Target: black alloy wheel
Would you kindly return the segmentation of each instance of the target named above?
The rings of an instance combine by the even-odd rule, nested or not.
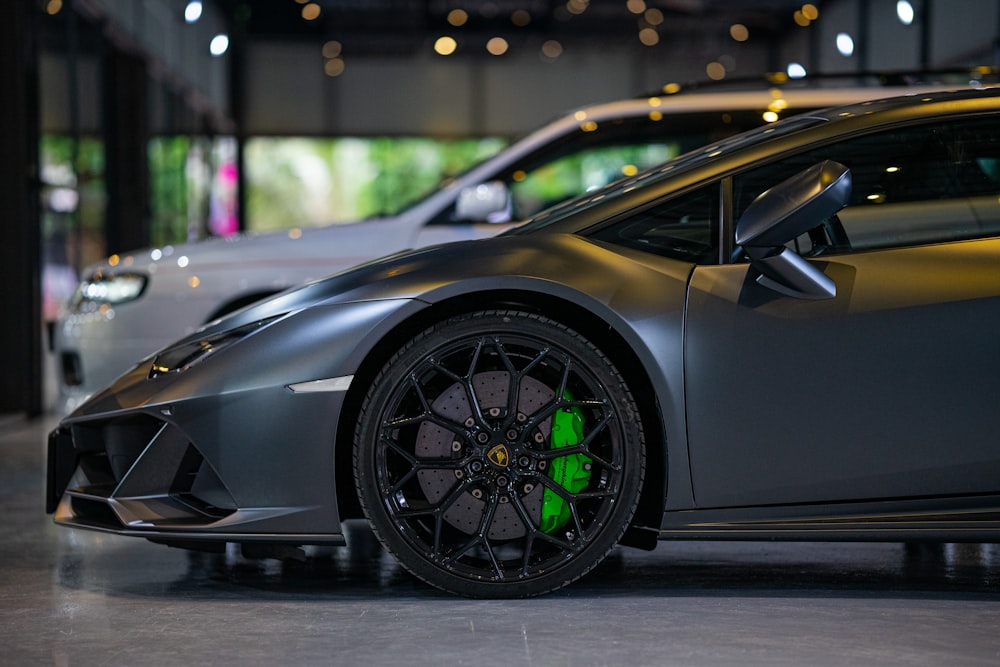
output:
[[[413,574],[444,590],[471,597],[526,597],[548,592],[574,581],[599,563],[620,538],[636,509],[644,471],[644,446],[638,411],[626,384],[609,359],[579,333],[544,317],[517,311],[489,311],[460,316],[435,325],[410,341],[385,365],[366,398],[356,433],[354,469],[360,500],[373,529],[387,549]]]

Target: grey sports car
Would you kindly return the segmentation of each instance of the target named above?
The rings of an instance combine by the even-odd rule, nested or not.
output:
[[[50,437],[47,505],[59,524],[141,537],[175,546],[210,549],[237,542],[249,553],[280,557],[301,546],[344,544],[344,521],[366,516],[378,538],[413,574],[447,591],[478,597],[526,597],[558,589],[592,569],[617,543],[652,549],[658,539],[993,541],[1000,539],[1000,445],[996,428],[1000,368],[1000,92],[984,90],[890,99],[801,116],[723,141],[548,211],[506,236],[397,254],[309,284],[235,313],[145,360],[63,420]]]

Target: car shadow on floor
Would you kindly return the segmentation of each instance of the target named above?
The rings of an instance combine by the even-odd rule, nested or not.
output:
[[[740,597],[913,598],[1000,600],[1000,544],[913,544],[669,542],[648,553],[619,547],[584,578],[550,595],[562,598]],[[110,595],[218,600],[247,598],[292,599],[300,602],[379,598],[414,599],[454,598],[412,577],[378,543],[369,531],[360,531],[351,538],[351,546],[306,550],[301,559],[247,559],[234,546],[219,554],[179,550],[128,540],[116,540],[113,547],[65,550],[60,559],[58,580],[63,587],[100,590]],[[150,568],[152,560],[164,565]]]

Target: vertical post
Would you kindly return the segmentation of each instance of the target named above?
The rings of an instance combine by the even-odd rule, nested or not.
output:
[[[919,15],[920,27],[919,64],[921,70],[927,73],[931,68],[931,51],[933,23],[933,0],[924,0],[922,10]]]
[[[857,16],[858,18],[858,38],[856,48],[858,71],[862,73],[867,73],[870,69],[870,48],[871,20],[870,4],[869,0],[858,0]]]
[[[42,412],[41,242],[39,204],[39,147],[38,105],[39,87],[35,18],[36,4],[26,0],[10,0],[0,3],[0,72],[0,90],[4,90],[0,113],[0,194],[4,214],[2,224],[3,241],[0,245],[0,312],[4,313],[4,322],[0,327],[0,348],[6,351],[3,371],[0,375],[0,413],[25,413],[32,418]]]
[[[106,158],[107,216],[105,231],[107,253],[115,253],[134,250],[150,244],[149,172],[147,157],[147,146],[149,137],[147,75],[145,62],[139,57],[124,52],[111,45],[107,53],[105,63],[104,98],[105,110],[103,128]]]
[[[245,163],[245,148],[246,138],[245,127],[247,38],[246,33],[245,17],[237,16],[231,27],[227,74],[229,78],[229,110],[235,126],[236,154],[234,158],[236,164],[237,190],[237,225],[240,232],[247,231],[247,177]]]

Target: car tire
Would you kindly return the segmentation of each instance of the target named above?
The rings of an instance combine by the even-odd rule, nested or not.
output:
[[[552,591],[574,581],[596,566],[619,540],[636,510],[644,473],[644,441],[638,410],[626,383],[608,357],[582,335],[548,318],[520,311],[484,311],[455,317],[434,325],[409,341],[385,364],[366,396],[357,426],[354,453],[354,475],[362,507],[380,541],[408,571],[438,588],[467,597],[528,597]]]

